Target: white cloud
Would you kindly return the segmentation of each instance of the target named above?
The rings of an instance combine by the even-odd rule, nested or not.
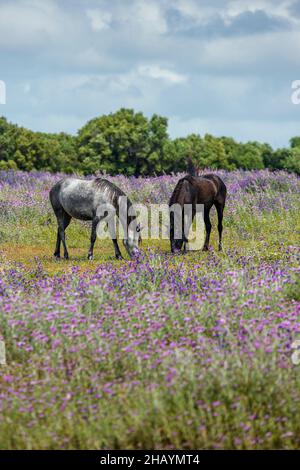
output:
[[[148,77],[155,79],[161,79],[166,81],[172,83],[176,84],[184,82],[187,80],[187,76],[182,74],[180,74],[168,69],[160,67],[159,65],[140,65],[138,68],[138,72],[141,76]]]
[[[140,27],[146,31],[152,31],[161,34],[167,32],[167,25],[161,9],[158,2],[142,1],[139,1],[135,3],[133,15],[133,20],[138,22]]]
[[[161,35],[167,32],[168,28],[164,13],[163,3],[156,0],[134,0],[126,2],[124,1],[118,3],[118,7],[114,9],[114,18],[119,25],[125,30],[132,35],[133,41],[139,41],[139,37],[134,35],[135,33],[141,36],[150,35],[151,40],[155,35]]]
[[[205,22],[216,14],[216,8],[208,4],[202,3],[197,2],[197,0],[177,0],[172,6],[179,11],[182,15],[189,19],[193,21],[200,22]],[[218,11],[222,10],[220,8]]]
[[[91,27],[94,31],[99,31],[109,29],[112,20],[112,16],[110,12],[108,11],[103,11],[99,9],[89,9],[85,12],[87,16],[90,21]]]
[[[7,48],[24,47],[35,44],[39,47],[41,42],[46,41],[50,38],[56,37],[64,31],[64,16],[55,3],[50,0],[44,0],[41,2],[34,0],[1,2],[0,7],[0,47],[6,46]]]
[[[294,19],[291,14],[289,10],[289,6],[293,3],[292,0],[279,1],[269,0],[253,0],[249,1],[241,0],[231,0],[228,4],[224,12],[224,16],[229,17],[233,17],[248,11],[252,13],[259,10],[267,12],[271,16],[279,16],[290,20]]]
[[[243,13],[248,12],[265,11],[268,15],[280,16],[292,20],[293,18],[289,10],[289,8],[293,2],[293,0],[235,0],[215,2],[199,2],[199,0],[175,0],[171,5],[180,12],[184,16],[198,23],[205,23],[218,15],[227,23],[229,24],[233,18]]]
[[[105,57],[104,59],[103,55],[98,52],[92,47],[85,49],[79,53],[75,59],[75,61],[78,65],[83,66],[102,66],[105,61]]]
[[[195,130],[226,134],[239,138],[257,138],[284,143],[295,131],[300,106],[292,106],[290,99],[290,87],[293,80],[298,78],[299,64],[297,49],[300,39],[299,28],[294,27],[300,16],[292,18],[291,0],[77,0],[73,2],[54,0],[0,0],[0,24],[1,78],[9,85],[10,97],[4,111],[9,119],[37,129],[49,125],[49,129],[71,130],[91,117],[123,107],[132,107],[149,115],[156,112],[166,116],[178,116],[170,121],[171,134],[176,126],[178,134]],[[264,29],[264,21],[259,22],[264,13],[271,22],[273,16],[287,19],[282,30]],[[238,31],[235,37],[225,34],[231,27],[234,35],[234,22],[238,22]],[[240,14],[244,21],[237,21]],[[262,16],[253,13],[262,11]],[[252,22],[249,27],[248,16]]]
[[[275,33],[269,33],[247,36],[224,38],[217,38],[213,41],[206,41],[199,55],[196,50],[197,44],[195,44],[195,63],[205,69],[209,68],[216,71],[222,75],[229,72],[238,73],[243,77],[246,71],[252,75],[267,74],[271,76],[280,76],[284,73],[288,74],[291,69],[298,69],[298,56],[296,52],[296,45],[299,44],[300,37],[300,33],[296,31],[286,31],[279,34]]]

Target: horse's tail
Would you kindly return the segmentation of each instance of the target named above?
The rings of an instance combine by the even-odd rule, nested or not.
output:
[[[191,157],[189,156],[187,160],[187,173],[191,176],[196,176],[198,175],[198,171]]]
[[[55,183],[53,187],[51,188],[49,192],[49,196],[50,202],[54,211],[57,209],[59,209],[61,206],[60,198],[61,184],[62,184],[64,180],[62,179]]]
[[[227,188],[223,180],[217,175],[215,175],[217,179],[219,184],[218,193],[218,197],[220,197],[224,199],[224,205],[225,203],[225,202],[227,194]]]

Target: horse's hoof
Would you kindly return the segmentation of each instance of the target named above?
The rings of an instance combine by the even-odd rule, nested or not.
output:
[[[206,252],[204,251],[209,251],[209,248],[206,246],[204,246],[202,250],[202,251]]]
[[[64,259],[67,260],[69,259],[69,256],[68,255],[64,255]]]
[[[54,254],[54,257],[56,260],[60,260],[60,255]]]
[[[116,259],[121,260],[123,259],[122,255],[116,255]]]
[[[88,255],[88,260],[93,260],[93,258],[94,260],[93,255]]]

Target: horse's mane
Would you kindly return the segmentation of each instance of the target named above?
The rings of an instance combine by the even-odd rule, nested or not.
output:
[[[131,202],[124,192],[117,186],[113,183],[106,179],[98,177],[99,178],[95,178],[93,182],[96,187],[104,192],[106,197],[111,204],[115,206],[117,206],[119,201],[119,196],[123,196],[127,197],[128,203],[131,206]]]
[[[186,175],[186,176],[180,179],[177,184],[172,194],[169,202],[169,206],[176,203],[177,202],[183,186],[184,182],[187,181],[191,184],[193,179],[194,178],[190,175]]]
[[[113,183],[106,179],[98,177],[93,180],[93,182],[97,189],[101,190],[104,194],[108,202],[112,204],[116,208],[118,214],[119,206],[119,199],[121,196],[127,198],[127,207],[128,211],[131,206],[132,206],[132,202],[124,192],[117,186]],[[131,214],[128,220],[135,219],[136,217],[135,211],[131,210]]]

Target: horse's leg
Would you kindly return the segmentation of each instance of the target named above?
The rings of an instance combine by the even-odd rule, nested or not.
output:
[[[193,223],[196,213],[196,208],[194,203],[192,203],[192,212],[190,222],[188,229],[188,234],[184,233],[184,244],[183,249],[184,253],[187,253],[188,249],[188,246],[187,246],[189,242],[188,237],[190,230],[190,229],[193,225]]]
[[[187,252],[187,246],[189,242],[188,237],[190,229],[191,225],[192,227],[194,216],[194,209],[192,213],[191,223],[190,223],[188,227],[187,224],[184,223],[183,234],[183,251],[185,255]]]
[[[71,216],[66,213],[66,212],[62,210],[58,217],[57,215],[58,223],[58,230],[59,236],[64,248],[64,259],[68,259],[69,257],[66,245],[65,234],[65,230],[68,226],[71,220]]]
[[[218,219],[218,223],[219,241],[219,251],[223,250],[222,249],[222,239],[223,223],[222,225],[223,218],[223,214],[224,206],[220,203],[215,203],[216,211],[217,209]]]
[[[97,234],[97,227],[100,220],[100,218],[96,216],[93,220],[92,223],[91,235],[89,252],[88,253],[88,259],[91,260],[93,259],[93,253],[94,245],[96,240]]]
[[[120,251],[118,244],[117,239],[112,239],[112,240],[114,247],[116,259],[123,259],[123,257]]]
[[[59,258],[60,258],[60,246],[61,242],[60,238],[59,229],[58,227],[57,233],[57,237],[56,246],[54,254],[54,257]]]
[[[205,206],[204,209],[204,220],[206,231],[206,235],[205,242],[203,247],[203,251],[207,251],[209,248],[209,244],[211,229],[212,226],[210,220],[209,213],[211,208],[211,204],[210,206]]]
[[[60,209],[55,212],[56,214],[58,226],[57,235],[56,247],[55,250],[54,255],[56,258],[60,258],[60,250],[61,240],[62,242],[64,238],[65,240],[64,233],[63,233],[65,229],[69,225],[71,218],[61,207]],[[65,244],[64,240],[64,244],[65,252],[66,252]]]
[[[108,226],[109,231],[114,247],[114,248],[116,259],[123,259],[123,257],[119,248],[119,247],[116,236],[115,232],[109,223]]]

